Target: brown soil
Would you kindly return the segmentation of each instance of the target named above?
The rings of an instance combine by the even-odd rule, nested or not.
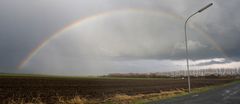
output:
[[[26,100],[32,100],[32,98],[38,98],[42,100],[40,101],[47,102],[53,102],[58,98],[56,97],[62,96],[67,98],[71,98],[75,96],[80,96],[84,98],[99,99],[105,99],[109,97],[113,96],[117,94],[123,94],[132,95],[141,94],[154,93],[162,91],[178,89],[187,89],[187,80],[177,79],[122,79],[100,78],[78,78],[44,77],[4,77],[0,77],[0,101],[6,102],[7,100],[12,99],[23,98]],[[231,79],[191,79],[193,89],[194,88],[201,87],[226,83],[232,81]]]

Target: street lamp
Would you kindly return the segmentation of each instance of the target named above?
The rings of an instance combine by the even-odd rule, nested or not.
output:
[[[198,13],[199,13],[205,10],[214,4],[212,3],[211,3],[207,5],[201,9],[189,16],[185,22],[185,28],[184,26],[185,34],[185,39],[186,53],[186,57],[187,67],[188,81],[188,91],[190,94],[191,90],[190,75],[189,68],[189,60],[188,45],[188,39],[186,31],[187,23],[189,19]]]

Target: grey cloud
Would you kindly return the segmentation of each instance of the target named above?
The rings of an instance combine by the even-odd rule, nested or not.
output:
[[[64,33],[50,41],[47,46],[40,50],[39,53],[24,67],[32,69],[36,68],[40,69],[46,69],[57,70],[61,72],[68,71],[63,69],[69,69],[68,72],[72,69],[82,69],[78,74],[85,73],[103,73],[104,70],[108,72],[115,71],[119,71],[121,68],[124,72],[128,71],[125,69],[131,69],[140,71],[141,68],[143,63],[139,63],[138,60],[145,60],[141,62],[148,62],[148,60],[159,60],[157,61],[172,59],[172,60],[181,59],[185,58],[185,49],[174,50],[176,44],[181,43],[184,39],[182,35],[179,35],[183,30],[175,27],[182,26],[182,22],[180,20],[170,16],[162,14],[158,14],[135,11],[119,11],[112,15],[108,16],[99,17],[100,19],[86,23]],[[206,51],[210,52],[209,48],[212,45],[208,43],[202,44],[199,39],[204,39],[198,32],[192,29],[188,29],[192,32],[196,32],[196,36],[195,38],[199,41],[189,41],[192,52],[198,53],[199,52]],[[149,67],[153,64],[151,63],[147,63],[149,64],[142,68],[150,69],[154,68],[155,70],[160,68]],[[206,58],[206,55],[195,55],[196,59],[202,58]],[[162,69],[163,70],[169,70],[172,68],[169,66]],[[217,50],[211,50],[214,55],[216,54]],[[174,55],[171,54],[172,51],[177,51]],[[135,64],[137,65],[130,66],[127,64]],[[174,30],[169,32],[168,29]],[[119,63],[117,65],[113,62]],[[177,68],[175,66],[172,70]],[[209,47],[204,44],[210,45]],[[116,31],[120,29],[122,31]],[[44,73],[44,70],[40,71]],[[162,67],[164,66],[160,64]]]
[[[204,66],[208,65],[221,64],[226,64],[234,62],[230,60],[217,61],[219,60],[212,60],[208,62],[198,63],[200,64],[195,64],[195,66]]]
[[[75,1],[71,1],[60,0],[52,1],[46,0],[36,1],[22,0],[24,1],[12,0],[2,0],[0,3],[0,10],[1,14],[0,19],[0,68],[13,69],[40,43],[56,31],[62,28],[73,21],[108,11],[130,9],[139,9],[157,11],[164,11],[185,18],[208,3],[213,2],[214,6],[192,18],[189,23],[188,30],[190,53],[191,60],[209,59],[219,57],[224,57],[223,53],[218,50],[206,37],[204,33],[199,31],[204,31],[223,49],[225,54],[234,61],[240,60],[240,50],[238,46],[240,41],[239,29],[240,27],[240,15],[237,11],[240,3],[238,0],[200,0],[140,0],[136,1],[122,0],[95,0],[87,1],[83,0]],[[111,71],[112,68],[119,71],[130,68],[125,63],[136,63],[140,65],[148,60],[181,60],[185,59],[185,51],[183,46],[184,38],[183,24],[185,20],[177,20],[170,17],[162,15],[156,16],[153,14],[130,13],[130,15],[117,15],[96,21],[69,31],[51,42],[45,47],[28,63],[25,72],[37,73],[46,72],[57,73],[62,74],[69,69],[69,73],[79,72],[80,69],[82,73],[90,73],[99,68],[103,71]],[[213,61],[205,64],[213,64],[218,62]],[[139,60],[146,60],[141,62],[134,62]],[[139,68],[132,67],[135,71]],[[120,64],[115,65],[115,61]],[[119,70],[116,66],[121,67]],[[195,23],[196,27],[193,26]]]
[[[204,48],[207,48],[207,46],[202,43],[198,42],[200,41],[195,41],[189,40],[188,43],[189,48],[193,50]],[[185,42],[180,42],[182,43],[177,43],[174,45],[174,49],[178,50],[182,50],[181,51],[186,49]]]
[[[239,56],[240,50],[238,47],[238,45],[240,41],[240,34],[239,27],[240,21],[239,19],[240,15],[235,11],[239,8],[238,4],[240,3],[238,0],[231,0],[229,1],[221,0],[219,1],[215,1],[214,3],[215,7],[213,7],[211,14],[207,15],[209,16],[204,18],[207,18],[202,20],[200,19],[199,18],[200,21],[195,23],[201,24],[200,25],[209,33],[213,40],[215,40],[217,44],[219,44],[223,49],[227,55],[229,57],[235,60],[237,60],[240,58]]]

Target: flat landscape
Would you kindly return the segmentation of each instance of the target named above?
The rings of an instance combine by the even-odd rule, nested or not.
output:
[[[0,104],[149,104],[240,104],[240,12],[240,0],[0,0]]]
[[[3,103],[7,103],[11,101],[18,101],[20,98],[24,102],[31,102],[35,97],[42,102],[49,103],[56,103],[56,101],[59,101],[59,98],[64,99],[69,99],[75,97],[73,96],[78,96],[82,98],[91,99],[97,99],[101,101],[117,94],[135,95],[139,94],[143,94],[158,93],[162,91],[167,91],[180,89],[185,91],[187,87],[187,79],[173,79],[167,78],[163,79],[159,78],[115,78],[91,77],[59,77],[37,76],[0,76],[0,101]],[[192,88],[196,88],[208,86],[213,85],[218,85],[230,82],[234,79],[192,79]]]

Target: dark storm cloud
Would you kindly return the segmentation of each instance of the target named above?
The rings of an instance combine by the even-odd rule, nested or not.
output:
[[[181,60],[185,59],[184,37],[183,27],[184,19],[191,14],[210,2],[214,2],[214,6],[192,18],[189,24],[188,28],[190,55],[191,60],[209,59],[228,56],[232,60],[240,60],[240,50],[239,46],[240,42],[240,18],[240,14],[238,13],[240,1],[238,0],[185,0],[135,0],[131,1],[127,0],[93,0],[89,1],[83,0],[76,1],[56,0],[49,1],[49,0],[34,1],[30,0],[0,0],[0,69],[13,69],[39,44],[53,33],[75,20],[108,11],[133,8],[134,9],[142,9],[167,12],[171,14],[175,14],[183,18],[183,20],[175,21],[174,19],[170,20],[160,17],[160,25],[154,22],[150,21],[152,17],[142,16],[144,19],[140,19],[137,21],[138,16],[129,16],[130,18],[134,18],[134,20],[124,17],[126,21],[120,18],[104,20],[108,26],[93,24],[87,30],[92,28],[96,25],[97,29],[93,30],[105,34],[110,33],[103,39],[99,38],[99,37],[88,44],[95,44],[92,46],[106,46],[99,51],[94,47],[80,44],[78,40],[71,41],[71,38],[75,38],[77,37],[65,38],[68,43],[62,42],[59,40],[55,42],[59,44],[57,45],[50,44],[49,49],[38,56],[36,59],[29,64],[34,65],[27,69],[33,69],[42,65],[45,72],[56,72],[56,70],[47,70],[50,69],[61,69],[61,65],[64,63],[63,68],[70,68],[64,66],[71,66],[73,74],[78,69],[82,69],[82,73],[87,73],[87,70],[93,70],[99,67],[112,69],[112,64],[116,64],[112,60],[120,62],[125,61],[122,63],[118,63],[122,66],[118,69],[127,69],[130,67],[122,67],[128,63],[138,63],[136,64],[149,63],[145,66],[151,66],[151,61],[145,61],[148,60]],[[203,31],[223,49],[222,53],[207,39],[203,37],[203,33],[196,30]],[[93,56],[102,56],[95,60],[105,60],[106,62],[101,63],[96,61],[92,62],[97,65],[95,66],[89,63],[96,59],[80,55],[85,52]],[[135,20],[138,22],[144,20],[152,24],[143,26],[139,23],[136,27],[134,24],[127,24]],[[119,34],[122,39],[120,44],[107,43],[104,39],[111,39],[116,43]],[[230,63],[226,61],[222,62],[213,61],[208,63],[203,63],[206,65],[217,63]],[[25,72],[40,72],[42,71],[26,70]],[[48,59],[49,54],[54,53],[51,57],[54,59]],[[145,60],[140,62],[133,62],[131,61]],[[109,30],[103,32],[98,29]],[[42,62],[44,63],[38,63],[37,58]],[[75,50],[75,48],[79,48],[82,50]],[[72,67],[77,65],[83,67]],[[141,43],[146,40],[146,44]],[[117,20],[123,20],[121,21],[114,22]],[[142,34],[136,32],[143,32]],[[129,34],[122,35],[122,34],[127,33]],[[113,56],[107,56],[111,54]],[[131,36],[131,34],[136,34]],[[133,68],[131,69],[138,70]]]
[[[92,2],[82,2],[81,7],[86,8],[84,9],[79,9],[78,6],[67,6],[70,5],[78,5],[71,2],[69,3],[61,3],[64,1],[54,1],[56,2],[46,0],[38,1],[22,0],[24,1],[14,0],[1,0],[0,3],[0,48],[0,67],[2,68],[9,67],[13,68],[17,66],[30,52],[34,48],[44,40],[51,34],[57,30],[61,28],[67,24],[81,17],[82,16],[94,11],[98,11],[97,9],[93,10],[89,10],[87,9],[93,9],[96,7],[86,7]],[[95,3],[91,5],[96,5]],[[88,13],[85,9],[89,11]],[[101,4],[96,4],[99,5]]]
[[[203,20],[199,22],[211,36],[214,41],[222,47],[227,56],[235,60],[239,60],[240,52],[239,43],[240,45],[240,30],[239,32],[240,24],[240,18],[239,20],[240,14],[236,11],[240,9],[239,8],[240,1],[238,0],[232,0],[228,1],[224,0],[218,0],[214,2],[216,7],[214,11],[214,8],[212,14],[209,14],[209,19]]]

